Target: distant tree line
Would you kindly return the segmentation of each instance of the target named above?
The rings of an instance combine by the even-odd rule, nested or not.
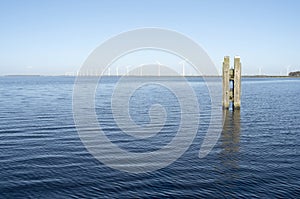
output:
[[[296,71],[295,72],[291,72],[290,71],[289,76],[297,77],[300,77],[300,71]]]

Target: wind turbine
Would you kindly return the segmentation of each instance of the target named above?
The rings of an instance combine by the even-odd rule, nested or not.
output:
[[[130,76],[129,71],[130,73],[129,68],[133,65],[127,65],[126,68],[126,76]]]
[[[263,69],[259,68],[259,73],[260,77],[262,74],[262,70]]]
[[[290,65],[289,65],[286,67],[287,71],[287,77],[289,75]]]
[[[161,63],[158,61],[155,62],[158,64],[158,76],[161,76],[161,70],[160,72],[161,67],[160,69]]]
[[[183,61],[179,62],[179,64],[182,64],[182,75],[184,78],[185,74],[185,66],[186,60],[181,60]]]

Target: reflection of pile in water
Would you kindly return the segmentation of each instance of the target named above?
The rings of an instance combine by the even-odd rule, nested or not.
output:
[[[224,110],[223,112],[225,121],[224,124],[223,129],[220,140],[221,142],[221,146],[222,150],[220,154],[222,165],[227,169],[235,169],[239,168],[238,159],[239,161],[238,154],[239,156],[240,142],[240,110],[236,110],[232,112]]]

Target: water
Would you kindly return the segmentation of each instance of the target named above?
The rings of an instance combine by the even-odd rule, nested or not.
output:
[[[217,198],[221,197],[232,198],[262,197],[297,198],[300,194],[300,161],[299,150],[300,108],[299,104],[300,92],[300,79],[244,78],[242,82],[242,107],[240,111],[224,113],[227,119],[220,139],[209,155],[202,159],[198,158],[199,150],[209,123],[209,98],[205,91],[205,86],[202,81],[194,78],[189,80],[201,102],[199,131],[191,146],[177,161],[165,168],[153,172],[138,174],[133,174],[119,171],[108,167],[97,160],[88,152],[80,140],[74,124],[72,108],[72,96],[74,77],[0,77],[0,198],[89,198],[152,197],[156,198],[167,197],[202,197]],[[96,105],[97,115],[108,137],[121,148],[134,152],[154,151],[165,145],[173,139],[177,130],[180,119],[179,115],[178,102],[171,92],[156,85],[151,85],[136,92],[132,99],[130,114],[138,125],[145,125],[150,122],[148,115],[148,110],[151,104],[162,103],[166,108],[168,115],[166,122],[161,134],[145,140],[133,140],[130,136],[123,134],[115,123],[109,107],[112,92],[116,79],[108,78],[102,81],[102,93],[97,93]],[[171,81],[175,84],[180,85],[180,79],[173,78],[165,81]]]

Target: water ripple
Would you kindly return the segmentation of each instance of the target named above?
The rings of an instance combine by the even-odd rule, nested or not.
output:
[[[72,92],[74,79],[63,77],[34,77],[30,78],[10,77],[0,77],[0,198],[156,198],[221,198],[297,198],[300,194],[299,149],[299,125],[300,108],[297,103],[299,100],[300,80],[252,79],[243,79],[242,110],[238,113],[225,115],[227,119],[221,136],[218,143],[207,157],[199,159],[198,154],[210,117],[210,104],[209,97],[205,95],[206,91],[204,81],[191,79],[191,84],[194,88],[199,98],[201,105],[199,132],[193,143],[183,156],[166,168],[151,173],[137,174],[132,174],[120,172],[107,167],[93,157],[85,148],[79,138],[73,121],[72,104]],[[142,152],[155,150],[171,141],[178,127],[179,110],[171,95],[164,93],[159,94],[161,101],[173,100],[167,104],[170,116],[160,134],[145,140],[137,141],[122,132],[115,123],[110,108],[110,96],[117,79],[106,79],[104,83],[105,91],[97,95],[96,111],[98,115],[98,119],[107,135],[114,143],[129,151]],[[148,122],[146,101],[141,104],[132,104],[132,117],[140,126]],[[150,95],[146,90],[142,97],[132,103],[147,99],[145,94]],[[138,110],[138,105],[143,105],[143,110]],[[175,85],[177,80],[172,79]]]

